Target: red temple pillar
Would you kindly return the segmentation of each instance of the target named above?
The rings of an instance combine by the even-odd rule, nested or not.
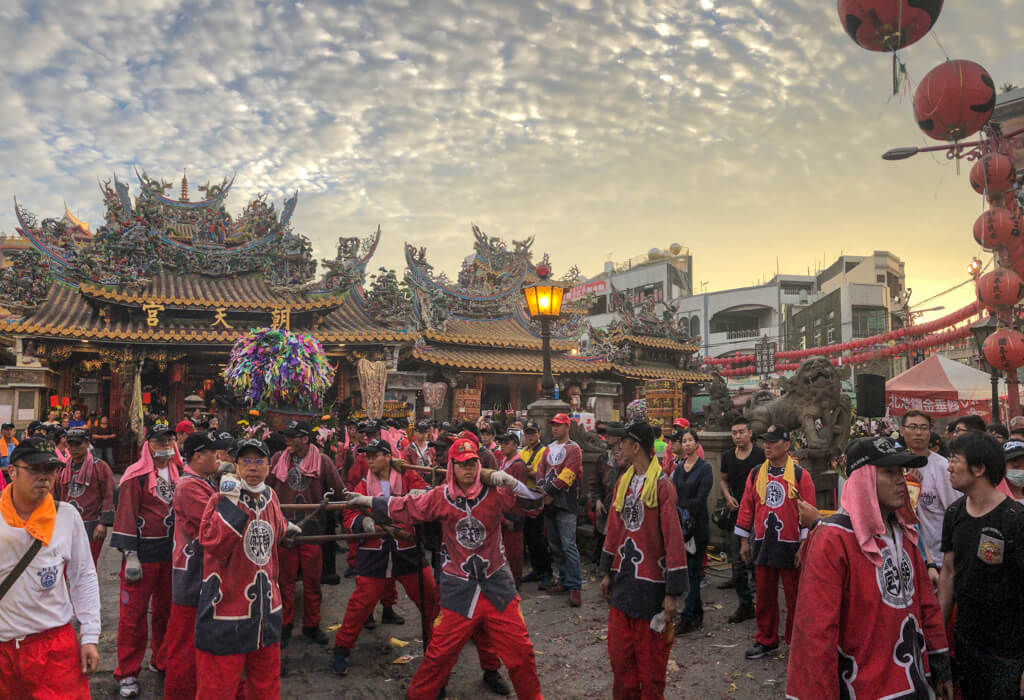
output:
[[[337,389],[336,400],[340,402],[348,397],[348,384],[349,378],[348,369],[344,362],[340,362],[336,373]]]
[[[185,389],[187,378],[187,369],[185,364],[181,362],[174,362],[169,369],[168,404],[168,421],[172,427],[184,418],[184,407]]]

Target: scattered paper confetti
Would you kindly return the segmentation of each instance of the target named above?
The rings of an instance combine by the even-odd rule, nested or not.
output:
[[[409,641],[404,641],[394,637],[391,637],[389,641],[392,646],[398,648],[403,648],[409,645]]]
[[[670,658],[666,667],[671,671],[678,671],[679,667],[676,661]]]
[[[746,675],[745,676],[750,679],[755,679],[755,677],[752,673],[748,672],[744,674]]]
[[[738,646],[738,642],[733,644],[715,644],[711,645],[712,647],[717,648],[729,649],[734,648]]]
[[[326,631],[331,632],[337,631],[341,626],[341,623],[340,623],[326,627]]]
[[[414,655],[404,655],[395,659],[391,664],[407,664],[417,657]]]

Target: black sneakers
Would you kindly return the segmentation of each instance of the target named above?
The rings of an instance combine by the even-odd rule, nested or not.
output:
[[[769,647],[757,641],[753,646],[745,652],[745,657],[750,660],[759,659],[777,652],[779,648],[778,645],[771,647]]]
[[[321,645],[326,645],[328,641],[326,634],[318,627],[304,627],[302,631],[303,635]]]
[[[498,670],[485,670],[483,674],[483,683],[494,693],[503,696],[507,696],[511,694],[511,689]]]

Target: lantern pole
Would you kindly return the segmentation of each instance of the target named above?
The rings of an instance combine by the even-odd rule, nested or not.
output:
[[[549,400],[554,398],[554,383],[551,369],[550,324],[550,319],[546,317],[540,318],[541,330],[542,349],[543,363],[543,374],[541,384],[541,398]]]

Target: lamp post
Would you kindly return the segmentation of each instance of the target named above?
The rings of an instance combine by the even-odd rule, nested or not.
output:
[[[989,370],[991,382],[991,402],[992,422],[1000,422],[1000,414],[998,400],[998,393],[999,371],[990,365],[984,355],[984,344],[987,338],[998,329],[998,320],[991,315],[974,323],[970,327],[983,366]]]
[[[541,383],[542,399],[550,400],[554,398],[554,383],[551,368],[550,329],[551,320],[559,318],[564,288],[549,281],[550,269],[546,264],[539,264],[536,269],[539,279],[536,283],[524,288],[523,291],[530,318],[540,321],[543,359],[543,374]]]
[[[569,404],[554,397],[554,381],[551,369],[551,350],[550,346],[551,322],[560,316],[564,288],[549,281],[550,269],[547,264],[542,263],[535,268],[539,280],[532,284],[523,288],[524,299],[530,318],[540,322],[543,359],[543,374],[541,382],[541,396],[527,407],[528,417],[540,426],[543,440],[551,440],[549,422],[557,413],[567,413],[571,408]]]

